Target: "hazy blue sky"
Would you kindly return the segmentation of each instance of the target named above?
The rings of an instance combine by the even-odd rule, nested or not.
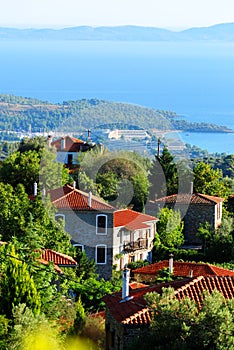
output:
[[[207,26],[219,23],[228,22],[234,22],[234,0],[0,0],[0,26],[27,27],[62,27],[84,25],[98,26],[105,25],[122,25],[129,24],[133,25],[150,26],[169,28],[182,28],[196,26]]]

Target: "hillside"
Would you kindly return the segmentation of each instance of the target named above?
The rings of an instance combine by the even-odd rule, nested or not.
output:
[[[194,131],[228,131],[227,128],[209,124],[190,123],[183,120],[173,112],[152,109],[136,105],[124,103],[106,101],[95,99],[85,99],[74,101],[67,101],[60,104],[54,104],[36,99],[20,97],[11,95],[0,95],[0,130],[5,132],[6,130],[27,132],[29,130],[33,132],[52,131],[65,131],[80,132],[88,129],[107,128],[111,129],[118,128],[131,128],[156,129],[167,130],[176,129]]]
[[[34,29],[32,28],[28,29],[6,28],[4,27],[0,28],[0,40],[90,40],[135,41],[179,41],[184,40],[188,41],[197,40],[215,40],[234,41],[234,23],[226,23],[224,24],[219,24],[208,27],[192,28],[177,32],[161,28],[151,27],[135,26],[131,25],[111,27],[98,27],[82,26],[59,29]]]

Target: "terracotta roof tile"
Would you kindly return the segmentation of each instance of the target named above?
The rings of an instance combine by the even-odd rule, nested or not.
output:
[[[128,229],[129,230],[133,231],[137,229],[145,228],[149,228],[149,227],[146,222],[159,221],[156,217],[137,212],[129,209],[122,209],[114,212],[114,227],[124,227]]]
[[[41,258],[37,259],[37,261],[44,265],[49,265],[49,261],[45,260]],[[56,272],[57,270],[57,272],[62,274],[63,272],[62,270],[59,266],[54,264],[54,268]]]
[[[195,276],[234,276],[234,271],[223,268],[209,264],[201,263],[185,262],[181,262],[173,261],[173,274],[176,276],[186,277],[190,276],[190,272],[192,271],[192,275]],[[152,264],[133,270],[133,274],[150,275],[156,276],[159,270],[169,267],[169,260],[165,260]]]
[[[106,203],[101,199],[96,196],[92,195],[91,206],[88,205],[88,200],[89,194],[79,190],[69,185],[66,185],[62,187],[54,190],[50,190],[51,201],[58,209],[73,210],[102,210],[102,211],[106,210],[111,211],[109,210],[114,210],[114,207]]]
[[[77,262],[71,257],[65,254],[60,253],[52,250],[50,249],[43,249],[41,253],[41,258],[49,262],[53,262],[55,264],[59,266],[76,266],[77,264]]]
[[[191,203],[192,204],[197,204],[212,205],[220,203],[224,201],[224,198],[206,195],[198,193],[193,193],[195,194],[176,194],[165,197],[160,198],[155,201],[154,203],[159,204],[159,203],[174,204],[174,203],[187,204]]]
[[[68,152],[79,152],[81,147],[82,146],[86,144],[85,142],[79,139],[71,137],[72,136],[66,136],[59,139],[52,142],[51,141],[51,146],[52,146],[56,147],[57,151]],[[65,147],[63,150],[62,147],[62,140],[65,140]]]
[[[148,325],[151,321],[150,311],[147,306],[144,297],[146,293],[153,292],[162,293],[162,288],[171,286],[175,291],[175,297],[180,300],[186,297],[188,297],[196,302],[200,307],[202,302],[204,289],[210,293],[215,290],[221,292],[224,297],[230,299],[234,298],[234,276],[200,276],[192,278],[188,278],[181,280],[177,280],[170,282],[162,283],[158,285],[152,286],[130,291],[130,296],[134,297],[128,301],[121,303],[121,292],[116,293],[103,297],[109,311],[116,320],[116,321],[125,325]]]

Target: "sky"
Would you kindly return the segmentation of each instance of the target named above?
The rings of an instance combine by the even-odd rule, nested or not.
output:
[[[230,22],[234,22],[234,0],[0,0],[0,27],[39,28],[47,27],[58,28],[77,26],[83,25],[96,26],[135,25],[157,27],[178,30],[193,27],[209,26],[220,23]]]

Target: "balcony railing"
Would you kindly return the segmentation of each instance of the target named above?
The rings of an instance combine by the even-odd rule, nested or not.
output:
[[[130,242],[125,242],[124,245],[124,250],[127,251],[133,251],[141,249],[147,249],[148,247],[148,239],[139,238],[138,240]]]

